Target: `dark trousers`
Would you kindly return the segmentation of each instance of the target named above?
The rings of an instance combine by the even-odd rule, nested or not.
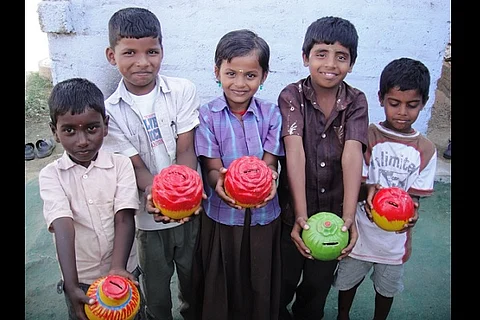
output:
[[[280,320],[288,320],[292,319],[299,320],[322,319],[324,312],[324,308],[329,291],[333,282],[334,274],[338,260],[324,261],[307,259],[302,256],[289,236],[293,227],[282,222],[281,239],[282,273],[280,309]],[[292,307],[293,318],[287,308],[288,304],[292,301],[295,293],[296,297]]]

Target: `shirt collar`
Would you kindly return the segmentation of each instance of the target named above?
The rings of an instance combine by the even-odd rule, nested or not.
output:
[[[88,169],[89,171],[93,167],[104,168],[102,169],[111,168],[114,166],[112,159],[109,155],[105,150],[100,149],[97,156],[96,160],[92,161]],[[58,168],[61,170],[67,170],[80,165],[71,160],[71,159],[65,150],[61,157],[57,160],[58,164]]]
[[[220,112],[229,108],[224,94],[221,95],[221,96],[216,99],[212,107],[212,112]],[[257,119],[258,119],[258,105],[259,103],[258,98],[252,97],[246,113],[252,112]]]
[[[348,94],[348,90],[347,85],[343,80],[339,85],[339,89],[337,92],[337,98],[336,109],[339,111],[345,110],[347,106],[352,100],[352,95]],[[306,99],[310,100],[312,102],[316,101],[315,92],[312,85],[311,81],[311,76],[309,76],[302,82],[302,88],[305,94]]]
[[[124,101],[129,105],[133,105],[133,100],[130,94],[125,85],[123,77],[117,86],[117,90],[107,99],[113,104],[118,104],[120,100],[120,99]],[[171,91],[164,79],[159,75],[161,74],[157,74],[156,79],[156,84],[155,89],[162,91],[163,93],[167,93]]]

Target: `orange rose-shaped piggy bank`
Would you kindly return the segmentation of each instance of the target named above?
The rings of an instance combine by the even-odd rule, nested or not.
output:
[[[202,199],[203,187],[202,180],[198,172],[185,165],[181,165],[173,164],[161,170],[158,174],[154,176],[151,192],[152,196],[152,200],[156,208],[160,210],[162,214],[171,218],[178,220],[190,216],[198,209],[201,204]]]

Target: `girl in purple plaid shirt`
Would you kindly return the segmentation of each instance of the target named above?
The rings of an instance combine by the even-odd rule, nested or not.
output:
[[[242,319],[262,320],[278,318],[280,286],[280,210],[275,182],[270,194],[262,204],[250,209],[241,208],[225,194],[223,186],[224,175],[232,161],[242,156],[252,155],[264,160],[272,171],[272,179],[277,180],[278,157],[285,155],[280,138],[281,128],[281,113],[276,104],[254,97],[257,90],[261,88],[268,75],[270,50],[268,44],[251,30],[236,30],[226,34],[220,39],[215,52],[215,74],[218,84],[223,90],[223,94],[200,107],[200,123],[195,132],[195,148],[201,164],[205,191],[208,198],[203,203],[204,212],[201,216],[201,226],[194,256],[193,275],[197,319]]]

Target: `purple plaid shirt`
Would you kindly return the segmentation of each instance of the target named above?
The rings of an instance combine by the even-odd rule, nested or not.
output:
[[[253,97],[247,110],[243,117],[243,125],[230,110],[223,95],[200,107],[200,123],[195,132],[195,149],[197,156],[204,156],[210,158],[221,158],[224,167],[227,168],[233,160],[246,155],[254,155],[261,159],[265,151],[278,156],[284,156],[284,149],[280,139],[282,120],[279,108],[276,104],[257,98]],[[222,201],[208,184],[204,183],[205,191],[208,197],[203,203],[203,207],[207,215],[213,220],[226,225],[243,225],[245,209],[239,210],[230,207]],[[266,225],[279,216],[280,212],[278,197],[276,196],[264,208],[252,209],[251,225]],[[201,171],[206,176],[205,170]]]

